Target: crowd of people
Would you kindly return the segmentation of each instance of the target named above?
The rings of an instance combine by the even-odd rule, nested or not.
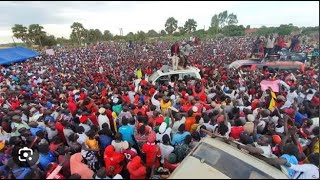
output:
[[[290,178],[319,178],[319,85],[318,68],[307,67],[305,72],[265,69],[263,71],[246,69],[229,71],[225,66],[236,60],[248,58],[253,50],[255,39],[250,37],[239,37],[202,41],[196,46],[189,44],[186,64],[200,68],[202,79],[190,77],[169,82],[161,86],[156,86],[144,79],[164,65],[172,65],[167,53],[172,44],[165,42],[149,43],[146,51],[145,45],[137,44],[129,48],[125,43],[112,42],[95,44],[87,47],[70,49],[61,47],[55,48],[55,55],[46,55],[6,67],[1,67],[0,78],[1,86],[0,109],[0,178],[11,179],[80,179],[165,178],[175,169],[202,138],[222,136],[226,142],[237,141],[241,143],[238,148],[243,149],[273,165],[285,167]],[[12,150],[16,147],[27,147],[39,153],[39,160],[31,166],[23,166],[13,159]],[[274,92],[270,89],[262,91],[260,85],[261,80],[279,80],[286,82],[290,87],[289,91]],[[142,79],[138,91],[135,84],[137,78]],[[172,46],[173,51],[179,49]]]

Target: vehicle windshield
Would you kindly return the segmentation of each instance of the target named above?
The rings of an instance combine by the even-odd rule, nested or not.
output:
[[[231,178],[232,179],[251,179],[255,178],[262,179],[273,179],[273,178],[262,171],[238,158],[210,145],[202,142],[192,154],[193,157],[198,158],[201,162],[205,163]]]
[[[153,82],[159,75],[159,73],[157,71],[153,73],[148,79],[149,82]]]

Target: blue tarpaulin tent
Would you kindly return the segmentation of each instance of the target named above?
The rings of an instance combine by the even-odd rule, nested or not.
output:
[[[26,48],[20,47],[13,47],[15,48],[10,48],[0,49],[0,65],[9,65],[13,63],[22,62],[30,58],[35,57],[41,55],[37,52]]]

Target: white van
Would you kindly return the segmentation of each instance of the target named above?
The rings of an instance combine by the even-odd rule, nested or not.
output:
[[[174,75],[177,79],[184,79],[185,76],[188,76],[193,77],[197,79],[201,79],[200,70],[199,68],[193,67],[188,66],[184,69],[173,70],[168,67],[168,71],[158,70],[151,75],[148,79],[148,81],[154,85],[161,84],[162,84],[165,82],[170,82],[173,77],[174,79]]]
[[[253,156],[240,150],[233,146],[223,142],[217,138],[205,137],[199,143],[188,155],[181,163],[173,172],[169,177],[169,179],[288,179],[288,177],[280,170]]]

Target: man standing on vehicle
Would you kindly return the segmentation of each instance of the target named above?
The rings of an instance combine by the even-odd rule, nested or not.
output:
[[[180,50],[179,48],[179,44],[177,40],[174,45],[171,46],[171,56],[173,67],[172,66],[173,70],[177,70],[179,61],[179,56],[178,58]]]

